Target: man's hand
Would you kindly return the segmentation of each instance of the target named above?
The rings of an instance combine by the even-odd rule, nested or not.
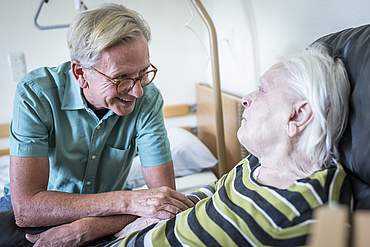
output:
[[[26,239],[32,243],[34,243],[34,247],[49,246],[69,246],[73,247],[82,245],[86,242],[85,237],[86,232],[82,226],[78,221],[76,221],[71,223],[51,228],[48,230],[39,234],[32,235],[30,234],[26,234]]]
[[[173,217],[180,212],[185,210],[190,207],[194,206],[193,202],[187,198],[184,194],[177,192],[169,187],[163,186],[163,187],[144,190],[133,191],[127,210],[129,214],[141,216],[145,217],[149,217],[161,219],[167,219]]]

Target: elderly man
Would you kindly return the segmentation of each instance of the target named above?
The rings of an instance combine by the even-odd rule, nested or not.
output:
[[[158,70],[150,61],[148,45],[150,38],[150,29],[139,14],[120,5],[111,4],[98,8],[80,13],[71,24],[68,35],[68,44],[71,55],[71,61],[54,68],[40,68],[31,72],[18,84],[14,102],[14,111],[11,126],[11,137],[10,184],[5,189],[5,198],[1,199],[2,208],[13,209],[17,225],[23,227],[62,225],[36,236],[28,235],[27,238],[38,245],[52,244],[52,240],[57,241],[59,245],[71,245],[80,244],[116,232],[139,215],[166,219],[193,205],[185,196],[175,191],[174,177],[169,144],[163,122],[162,109],[163,102],[160,92],[152,83]],[[122,190],[134,155],[139,154],[146,183],[150,189],[134,192]]]
[[[348,113],[349,82],[342,62],[329,56],[325,49],[318,47],[312,47],[306,51],[272,66],[261,78],[259,89],[243,98],[242,103],[245,108],[238,138],[241,144],[250,151],[251,155],[244,159],[231,171],[214,184],[193,193],[189,196],[197,203],[194,207],[179,214],[174,218],[151,225],[140,231],[135,231],[142,218],[130,224],[124,231],[134,231],[120,242],[117,241],[111,245],[128,246],[286,246],[305,245],[312,223],[312,213],[315,208],[327,203],[349,203],[350,194],[346,175],[338,160],[337,145],[345,127]]]

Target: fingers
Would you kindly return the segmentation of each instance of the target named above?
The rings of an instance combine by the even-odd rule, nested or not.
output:
[[[40,238],[40,234],[33,234],[35,235],[31,234],[26,234],[25,237],[29,242],[34,243]]]
[[[132,194],[134,198],[130,204],[130,208],[128,213],[141,216],[149,217],[153,217],[161,219],[167,219],[173,217],[180,212],[185,210],[190,207],[194,206],[193,202],[187,198],[184,194],[178,192],[168,187],[163,186],[163,187],[135,192]]]
[[[160,191],[164,194],[168,196],[170,198],[175,199],[185,205],[185,209],[190,207],[194,206],[194,203],[183,194],[176,191],[168,187],[164,186],[162,187],[160,187],[159,190]]]

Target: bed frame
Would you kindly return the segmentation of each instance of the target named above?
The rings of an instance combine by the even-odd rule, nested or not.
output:
[[[0,139],[5,139],[9,137],[9,124],[5,123],[1,124],[0,125]],[[9,155],[9,148],[5,147],[0,147],[0,156],[7,155]]]
[[[164,115],[166,118],[183,116],[189,114],[194,114],[194,110],[196,112],[197,124],[196,133],[198,137],[210,150],[218,158],[217,152],[216,139],[217,136],[215,118],[216,110],[214,106],[213,94],[213,90],[210,86],[199,83],[196,86],[196,107],[185,104],[164,106]],[[231,170],[239,161],[247,155],[246,151],[239,143],[236,134],[240,126],[242,110],[242,107],[240,103],[241,98],[224,92],[222,94],[223,115],[224,123],[225,148],[226,160],[225,165],[219,166],[214,170],[215,174],[219,177]],[[184,126],[184,128],[190,130],[191,126]]]

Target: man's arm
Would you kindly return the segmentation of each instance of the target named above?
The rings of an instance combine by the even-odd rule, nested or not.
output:
[[[176,189],[174,171],[173,167],[173,163],[174,162],[170,161],[166,163],[158,166],[150,167],[142,167],[142,171],[144,179],[148,188],[154,188],[162,186],[167,186],[173,189]]]
[[[119,191],[94,194],[76,194],[51,191],[47,191],[47,187],[49,175],[48,157],[26,158],[11,156],[10,167],[12,202],[17,225],[22,227],[37,226],[44,226],[57,225],[71,222],[83,218],[95,216],[103,216],[129,214],[142,216],[162,218],[168,218],[173,216],[178,212],[186,209],[193,204],[184,196],[167,187],[156,188],[151,190],[129,191]]]

